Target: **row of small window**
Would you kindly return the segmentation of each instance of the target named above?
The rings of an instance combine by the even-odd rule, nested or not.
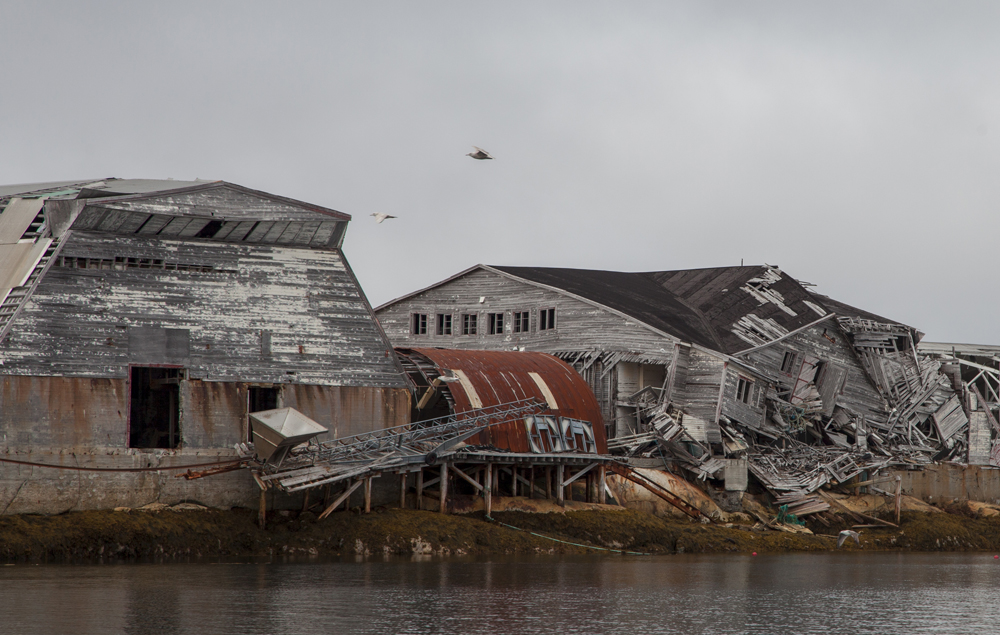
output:
[[[102,259],[96,258],[64,257],[59,255],[54,262],[54,266],[84,269],[113,270],[122,271],[135,268],[199,272],[236,273],[236,271],[218,269],[210,265],[201,265],[171,262],[160,259],[117,257],[113,259],[107,258]]]
[[[516,333],[529,333],[531,329],[531,320],[530,311],[513,311],[511,315],[511,332]],[[475,313],[461,313],[458,335],[479,335],[479,315]],[[453,315],[449,313],[437,313],[435,317],[435,334],[442,336],[448,336],[456,334],[453,321]],[[490,335],[500,335],[504,333],[505,323],[505,312],[487,313],[486,328],[486,333]],[[423,313],[413,313],[411,317],[411,324],[410,333],[414,335],[427,335],[429,326],[429,314]],[[555,308],[539,309],[537,325],[538,331],[547,331],[555,328]]]

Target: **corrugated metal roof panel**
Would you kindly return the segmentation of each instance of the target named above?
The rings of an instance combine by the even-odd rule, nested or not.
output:
[[[396,349],[403,355],[415,353],[429,360],[440,372],[453,371],[460,381],[449,383],[456,413],[466,412],[476,407],[493,406],[533,397],[551,404],[553,400],[558,407],[551,410],[551,414],[586,421],[592,424],[597,450],[601,454],[608,452],[604,424],[598,402],[586,381],[565,362],[549,354],[533,352],[493,351],[418,348],[414,349]],[[517,452],[530,452],[531,448],[523,421],[492,427],[488,442],[498,447]]]

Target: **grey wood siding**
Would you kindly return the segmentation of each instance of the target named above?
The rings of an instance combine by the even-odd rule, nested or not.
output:
[[[394,346],[433,347],[505,350],[523,347],[527,350],[555,353],[569,351],[626,351],[647,352],[662,356],[665,364],[669,364],[675,340],[656,333],[632,320],[628,320],[614,313],[557,292],[514,280],[485,270],[475,270],[459,278],[379,310],[376,315]],[[437,336],[433,324],[436,313],[452,314],[455,336]],[[461,336],[461,317],[462,313],[475,313],[479,321],[479,333],[475,336]],[[538,331],[538,311],[546,308],[556,308],[556,329]],[[487,314],[501,311],[505,314],[504,335],[488,335]],[[513,311],[530,311],[529,333],[513,333],[512,316]],[[410,334],[410,316],[414,313],[428,314],[428,335]]]
[[[842,393],[834,395],[835,403],[878,421],[885,421],[887,416],[884,400],[869,380],[846,336],[841,330],[835,319],[831,319],[794,334],[782,341],[743,356],[753,365],[777,377],[782,388],[787,389],[792,387],[793,375],[781,372],[782,362],[787,351],[795,352],[797,356],[796,370],[804,354],[835,364],[847,371]]]
[[[51,267],[15,322],[10,337],[0,344],[4,374],[126,378],[129,361],[129,329],[140,326],[189,331],[188,375],[191,379],[384,387],[406,386],[393,356],[339,250],[227,243],[204,240],[174,240],[161,237],[74,231],[68,234],[57,264]],[[179,265],[187,268],[163,269],[137,261],[113,268],[121,257]]]
[[[711,443],[720,443],[722,439],[718,424],[720,391],[726,370],[726,364],[724,359],[693,347],[689,353],[682,402],[686,413],[698,418],[705,423],[705,440]]]
[[[475,270],[459,278],[378,310],[377,317],[394,346],[497,350],[519,349],[565,355],[576,352],[633,352],[660,359],[664,367],[669,366],[673,357],[676,340],[654,332],[642,325],[612,312],[554,291],[522,282],[485,270]],[[620,386],[615,363],[609,367],[599,361],[587,366],[585,362],[570,361],[594,390],[607,424],[612,427],[618,416],[615,401],[633,394],[639,388],[628,385]],[[504,313],[504,331],[502,335],[488,335],[488,314],[498,312]],[[553,308],[556,312],[555,329],[539,331],[539,310]],[[437,314],[452,315],[453,335],[439,336],[435,327]],[[523,311],[530,313],[530,326],[527,333],[514,333],[513,313]],[[473,336],[462,335],[462,314],[476,314],[479,332]],[[428,315],[427,335],[411,334],[413,313]],[[657,388],[664,381],[660,373]]]
[[[762,380],[747,372],[743,372],[735,365],[728,365],[725,377],[725,387],[723,391],[722,414],[745,425],[755,428],[761,428],[766,416],[765,399],[767,382]],[[752,385],[746,402],[739,399],[737,390],[740,378],[750,381]]]

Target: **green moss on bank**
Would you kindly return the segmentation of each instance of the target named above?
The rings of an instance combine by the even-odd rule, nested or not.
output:
[[[495,513],[496,520],[523,530],[519,531],[486,520],[482,512],[465,515],[443,515],[426,511],[386,509],[369,514],[341,512],[319,522],[313,514],[270,514],[266,530],[256,527],[256,514],[249,510],[215,511],[77,512],[54,516],[0,516],[0,561],[29,561],[158,560],[193,558],[277,556],[312,558],[351,555],[411,555],[415,554],[480,555],[554,553],[592,553],[590,549],[566,543],[582,543],[611,549],[655,553],[766,553],[836,549],[836,532],[845,527],[813,528],[828,532],[827,536],[754,530],[751,526],[706,525],[681,519],[662,518],[632,510],[596,511],[538,514],[512,511]],[[861,548],[849,542],[844,549],[937,551],[1000,550],[1000,517],[974,518],[961,514],[904,512],[900,528],[863,528]],[[555,541],[532,535],[530,531],[559,539]]]

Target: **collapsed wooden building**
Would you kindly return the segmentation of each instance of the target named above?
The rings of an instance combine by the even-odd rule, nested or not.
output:
[[[661,458],[669,469],[682,469],[699,478],[732,478],[734,488],[746,481],[737,468],[743,464],[777,497],[810,501],[805,495],[830,482],[838,483],[888,467],[917,466],[948,459],[988,464],[995,442],[997,397],[976,399],[975,383],[958,379],[942,355],[922,354],[917,345],[923,336],[917,329],[820,295],[775,267],[765,265],[640,273],[479,265],[375,309],[380,323],[396,346],[544,351],[571,363],[594,390],[607,424],[608,446],[622,454]]]
[[[224,182],[108,179],[0,187],[0,440],[0,497],[4,512],[54,512],[190,500],[213,506],[256,504],[258,489],[244,469],[201,482],[175,478],[169,467],[239,459],[234,446],[249,439],[248,412],[291,406],[323,425],[331,438],[396,426],[409,422],[410,386],[341,249],[350,215]]]

